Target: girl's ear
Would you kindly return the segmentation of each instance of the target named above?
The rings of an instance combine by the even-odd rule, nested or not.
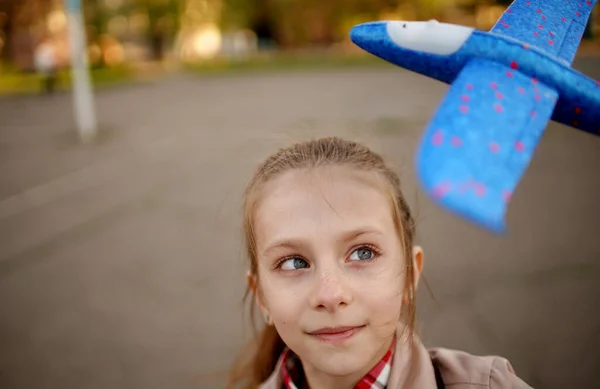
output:
[[[413,255],[412,262],[413,260],[414,278],[414,289],[417,290],[418,282],[422,273],[424,262],[424,256],[422,248],[419,246],[415,246],[413,249]]]
[[[270,316],[266,307],[263,300],[258,284],[256,276],[252,274],[249,270],[247,273],[247,279],[248,285],[259,308],[268,325],[270,321]]]

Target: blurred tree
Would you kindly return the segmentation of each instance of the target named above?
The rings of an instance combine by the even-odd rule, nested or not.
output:
[[[16,42],[20,37],[25,33],[32,35],[28,32],[35,26],[39,26],[44,24],[44,18],[52,7],[52,2],[45,0],[0,0],[0,40],[2,44],[0,47],[0,59],[4,61],[9,61],[14,62],[18,50],[33,49],[28,45]],[[28,44],[36,44],[30,38]]]
[[[395,0],[250,0],[224,0],[222,24],[225,28],[251,28],[257,35],[259,40],[270,41],[282,46],[296,46],[308,43],[327,44],[334,42],[347,33],[340,30],[344,20],[357,14],[372,15],[373,20],[384,10],[397,7],[400,1]]]

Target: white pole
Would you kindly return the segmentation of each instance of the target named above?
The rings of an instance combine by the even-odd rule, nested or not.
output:
[[[94,104],[90,77],[88,69],[86,36],[85,32],[83,16],[81,10],[81,0],[65,0],[68,21],[72,82],[76,124],[79,132],[80,139],[85,143],[92,141],[95,137],[97,128]]]

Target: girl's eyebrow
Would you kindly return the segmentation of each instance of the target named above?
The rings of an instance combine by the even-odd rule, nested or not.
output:
[[[275,250],[284,248],[287,249],[297,249],[302,246],[303,240],[300,238],[281,238],[276,240],[272,243],[268,245],[266,249],[263,251],[263,255],[266,256],[270,253]],[[352,241],[362,236],[367,235],[384,235],[381,229],[374,227],[369,227],[367,228],[363,228],[352,230],[347,231],[341,234],[340,235],[339,240],[345,243]]]

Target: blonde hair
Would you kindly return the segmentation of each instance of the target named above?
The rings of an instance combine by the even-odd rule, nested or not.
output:
[[[371,172],[383,177],[388,189],[397,232],[402,243],[405,258],[412,258],[412,250],[415,231],[415,224],[409,208],[400,189],[400,181],[396,173],[388,167],[382,157],[365,146],[358,143],[333,137],[300,142],[279,150],[265,160],[258,168],[248,186],[244,195],[243,222],[250,275],[258,281],[256,245],[253,227],[253,212],[259,200],[260,189],[268,182],[288,171],[314,168],[325,166],[346,166],[358,171]],[[265,326],[243,352],[231,371],[227,388],[256,389],[271,375],[285,346],[274,326]],[[406,314],[406,327],[412,335],[416,311],[414,283],[415,276],[412,259],[407,261],[405,293],[409,298]],[[255,324],[255,300],[251,298],[250,305],[251,323]],[[244,302],[247,302],[252,293],[248,287],[244,296]]]

